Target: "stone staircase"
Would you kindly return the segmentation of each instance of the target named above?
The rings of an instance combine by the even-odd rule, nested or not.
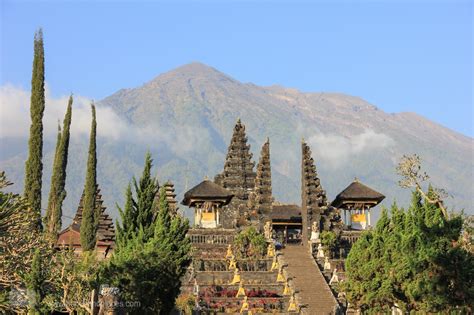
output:
[[[303,305],[302,314],[318,315],[337,314],[339,307],[338,303],[324,277],[312,256],[311,256],[307,247],[299,245],[289,245],[282,250],[284,262],[288,264],[287,271],[295,287]]]

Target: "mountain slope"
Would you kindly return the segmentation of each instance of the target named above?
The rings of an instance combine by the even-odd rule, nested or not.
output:
[[[274,192],[276,200],[300,203],[300,141],[303,136],[311,146],[321,180],[330,200],[357,175],[364,183],[387,195],[386,204],[396,200],[403,204],[409,197],[409,193],[398,188],[395,167],[402,154],[418,153],[423,159],[423,164],[436,186],[445,188],[455,197],[447,203],[472,213],[474,194],[472,185],[474,140],[441,126],[413,113],[388,114],[360,98],[336,93],[306,93],[280,86],[262,87],[238,81],[206,65],[193,63],[163,74],[138,88],[121,90],[99,102],[97,107],[111,107],[123,121],[120,140],[99,139],[99,182],[103,190],[107,206],[117,215],[113,202],[121,201],[124,188],[131,176],[139,174],[146,150],[150,150],[156,160],[160,182],[170,179],[176,183],[178,194],[198,183],[206,175],[212,177],[222,170],[227,147],[236,119],[241,118],[246,127],[255,162],[266,136],[270,137]],[[82,188],[84,157],[68,169],[68,211],[73,213]],[[22,154],[1,163],[1,168],[13,173],[13,181],[22,182]],[[81,142],[72,143],[73,158],[79,155]]]

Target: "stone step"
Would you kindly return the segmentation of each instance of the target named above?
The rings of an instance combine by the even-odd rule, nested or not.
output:
[[[338,307],[338,303],[324,277],[306,246],[296,245],[288,245],[282,250],[284,261],[288,264],[287,271],[293,282],[297,293],[301,298],[301,303],[305,306],[302,311],[307,314],[318,315],[335,314]]]

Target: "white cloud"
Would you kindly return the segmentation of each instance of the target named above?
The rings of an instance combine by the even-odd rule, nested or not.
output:
[[[30,117],[30,92],[11,85],[0,86],[0,138],[27,138],[29,135]],[[50,138],[56,136],[58,121],[62,124],[68,101],[69,96],[63,96],[56,98],[52,97],[48,86],[46,86],[45,93],[46,100],[45,111],[43,119],[44,132],[44,136]],[[116,139],[129,134],[129,126],[110,108],[100,106],[96,108],[97,113],[98,135],[102,137]],[[90,98],[78,95],[74,95],[71,131],[72,136],[89,135],[91,120],[91,102]]]
[[[103,137],[115,141],[122,140],[145,143],[164,143],[178,156],[198,150],[211,141],[209,132],[203,128],[196,128],[187,125],[179,126],[176,130],[162,129],[155,125],[135,126],[119,116],[112,108],[98,105],[96,109],[98,137]],[[5,85],[0,87],[0,138],[25,138],[29,137],[30,117],[30,92],[12,85]],[[51,140],[56,139],[58,121],[62,124],[67,106],[69,95],[53,98],[47,85],[45,92],[46,102],[45,111],[43,119],[44,137]],[[91,98],[78,95],[74,95],[71,129],[71,137],[88,136],[90,132],[91,116]]]
[[[385,134],[376,132],[370,129],[366,129],[365,131],[359,134],[348,137],[344,137],[339,135],[319,133],[308,138],[308,142],[313,152],[317,152],[317,159],[325,160],[326,164],[336,168],[350,162],[350,158],[364,153],[371,152],[392,146],[396,143],[392,138]]]

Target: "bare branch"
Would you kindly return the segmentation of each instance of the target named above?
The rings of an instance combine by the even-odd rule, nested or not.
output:
[[[425,172],[421,170],[421,158],[416,154],[410,156],[405,154],[396,168],[397,172],[403,178],[399,181],[399,185],[403,188],[413,188],[424,198],[427,203],[434,204],[440,208],[445,218],[449,218],[448,217],[447,211],[443,203],[443,199],[449,194],[443,189],[433,189],[432,193],[433,197],[429,197],[422,189],[422,183],[429,179],[429,175]]]

